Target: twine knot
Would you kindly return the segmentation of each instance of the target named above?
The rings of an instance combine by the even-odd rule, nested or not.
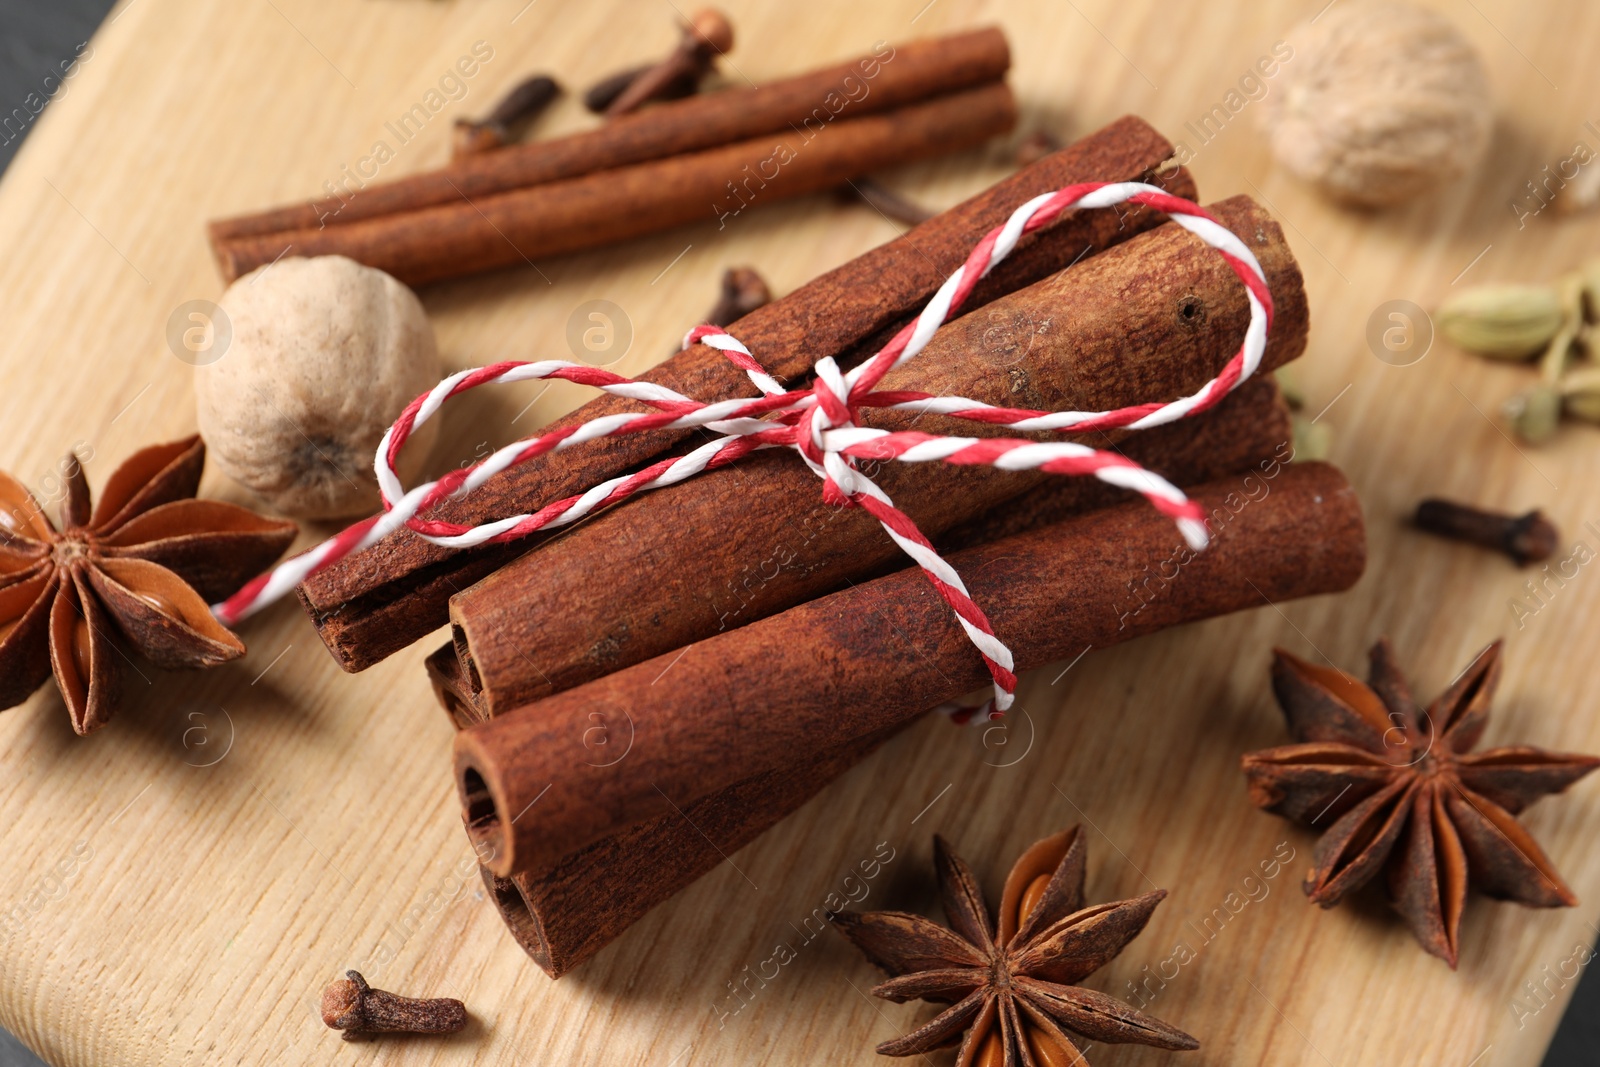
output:
[[[920,568],[954,613],[994,679],[994,697],[980,709],[941,706],[957,721],[985,722],[1011,705],[1017,684],[1012,656],[956,573],[912,522],[857,464],[859,460],[948,463],[1085,475],[1137,492],[1176,523],[1188,545],[1199,551],[1209,540],[1202,511],[1175,486],[1123,457],[1075,443],[1001,437],[959,437],[861,427],[859,413],[867,406],[945,415],[1024,432],[1149,428],[1204,412],[1257,371],[1262,360],[1273,313],[1263,269],[1247,246],[1199,206],[1143,182],[1077,184],[1035,197],[1016,209],[1006,223],[985,235],[912,321],[863,364],[845,373],[830,355],[816,362],[811,384],[791,392],[769,375],[745,346],[719,326],[698,326],[684,335],[684,349],[700,343],[719,350],[753,382],[762,396],[703,403],[659,385],[568,361],[504,362],[451,375],[407,406],[380,443],[374,464],[385,510],[258,577],[212,611],[228,626],[293,590],[306,577],[404,527],[441,546],[461,548],[514,539],[576,521],[600,508],[737,461],[759,448],[791,447],[823,481],[822,498],[832,506],[864,508]],[[1244,285],[1252,316],[1239,349],[1218,375],[1188,397],[1097,412],[1051,412],[1004,409],[970,399],[876,389],[885,375],[920,352],[990,270],[1010,254],[1022,236],[1049,224],[1069,210],[1107,208],[1125,201],[1162,212],[1220,253]],[[507,445],[476,465],[406,491],[395,471],[399,453],[414,428],[434,416],[448,399],[479,386],[543,379],[573,380],[643,404],[651,410],[603,416]],[[719,436],[681,456],[672,456],[531,512],[470,526],[424,518],[441,500],[462,497],[511,467],[606,435],[704,427]]]

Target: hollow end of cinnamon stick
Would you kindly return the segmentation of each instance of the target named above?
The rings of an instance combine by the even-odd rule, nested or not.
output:
[[[538,912],[520,889],[515,880],[497,875],[487,868],[479,868],[489,898],[496,907],[512,936],[536,964],[553,978],[559,977],[570,969],[560,957],[554,956]]]
[[[226,238],[218,236],[213,229],[210,239],[212,250],[217,263],[219,273],[224,283],[230,285],[241,277],[260,266],[251,255],[246,254],[240,246]],[[270,262],[282,257],[292,249],[292,243],[283,243],[279,252]]]
[[[662,902],[724,862],[733,853],[803,806],[811,797],[908,726],[914,719],[796,760],[784,768],[751,776],[679,810],[636,824],[546,866],[504,878],[482,870],[491,897],[516,941],[552,977],[558,977],[583,963]]]
[[[491,858],[485,866],[499,874],[508,875],[513,872],[511,856],[514,837],[509,831],[515,817],[504,813],[508,811],[504,796],[497,795],[478,766],[486,753],[468,754],[458,766],[458,785],[462,802],[464,822],[469,838],[478,854]],[[471,731],[463,731],[457,738],[465,737]]]
[[[437,700],[457,729],[464,729],[486,720],[489,716],[478,693],[473,688],[455,643],[446,643],[427,657],[424,662],[426,672]]]

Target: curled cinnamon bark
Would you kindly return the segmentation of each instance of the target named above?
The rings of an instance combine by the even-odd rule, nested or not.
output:
[[[1130,436],[1115,446],[1123,455],[1181,485],[1196,484],[1236,472],[1247,472],[1290,456],[1290,415],[1273,378],[1263,375],[1245,383],[1209,413]],[[1127,492],[1092,479],[1054,478],[947,532],[936,541],[941,551],[960,550],[1064,520],[1074,515],[1126,501]],[[492,717],[479,677],[462,665],[471,655],[451,640],[427,657],[426,668],[438,701],[462,729]],[[569,687],[591,681],[607,672],[607,668],[591,661],[590,669],[563,676]],[[1096,444],[1111,444],[1102,434]]]
[[[1172,144],[1142,120],[1126,116],[891,241],[831,271],[738,321],[732,328],[781,382],[803,374],[825,354],[847,366],[873,351],[911,318],[988,230],[1003,223],[1017,205],[1040,192],[1085,180],[1151,178],[1173,151]],[[542,537],[460,551],[437,546],[403,529],[371,548],[309,578],[298,591],[325,644],[344,670],[361,671],[448,623],[448,598],[544,541]],[[593,442],[502,473],[465,499],[440,505],[429,517],[470,525],[541,506],[652,460],[686,438],[682,432],[660,431]],[[1141,209],[1130,214],[1079,212],[1025,238],[969,297],[967,313],[1147,229],[1161,218]],[[698,345],[667,360],[642,378],[707,401],[755,394],[749,379],[714,349]],[[627,401],[601,396],[546,429],[633,409]],[[1157,179],[1176,195],[1195,197],[1192,178],[1180,168]]]
[[[677,156],[603,170],[569,179],[350,222],[213,241],[223,279],[230,281],[285,256],[344,255],[413,286],[505,267],[524,266],[546,257],[598,247],[691,222],[714,219],[724,226],[746,209],[835,185],[850,175],[972,147],[1012,127],[1017,104],[1004,83],[994,82],[882,113],[839,116],[821,137],[798,128]]]
[[[691,153],[801,126],[829,95],[856,89],[849,111],[852,117],[885,111],[1001,79],[1011,64],[1008,42],[998,27],[889,46],[880,52],[761,86],[731,89],[652,107],[648,113],[618,117],[601,128],[570,136],[508,147],[449,167],[363,187],[355,197],[323,197],[257,213],[212,221],[208,230],[213,249],[233,239],[333,226],[490,196],[604,170]],[[870,89],[863,97],[858,88],[864,78]]]
[[[822,501],[817,476],[786,450],[773,450],[620,505],[454,596],[449,607],[457,647],[491,714],[739,626],[898,564],[900,550],[865,509],[839,509]],[[884,378],[881,388],[965,397],[1002,407],[1042,410],[1100,410],[1188,395],[1221,370],[1237,350],[1251,315],[1244,289],[1226,263],[1176,223],[1169,223],[947,324],[920,355]],[[1053,476],[931,463],[886,463],[870,476],[928,537],[939,536]],[[1212,206],[1210,212],[1241,237],[1262,263],[1273,295],[1275,320],[1260,374],[1298,356],[1304,349],[1309,321],[1300,273],[1278,226],[1252,201],[1240,196]],[[1012,431],[966,421],[879,409],[860,414],[864,427],[977,436],[1018,436]]]
[[[626,828],[553,863],[506,878],[483,872],[490,894],[515,939],[544,971],[557,978],[602,949],[650,910],[723,862],[725,856],[747,844],[902,728],[898,726],[827,749],[783,769],[755,775],[684,807],[682,818],[675,812]],[[1240,493],[1256,492],[1267,472],[1278,470],[1288,452],[1289,416],[1270,377],[1247,383],[1209,414],[1137,435],[1124,444],[1130,458],[1163,471],[1185,486],[1231,473]],[[1064,521],[1077,512],[1121,502],[1118,491],[1071,493],[1072,482],[1058,479],[1017,498],[1000,516],[950,532],[946,549],[974,545]],[[454,647],[448,643],[428,658],[429,673],[439,697],[462,729],[488,718],[462,674]],[[604,735],[590,738],[596,764],[616,757],[629,741],[625,720],[600,724]]]
[[[792,764],[795,753],[820,751],[886,729],[984,684],[989,674],[956,618],[914,568],[853,587],[596,680],[461,732],[454,747],[457,784],[469,833],[501,876],[545,866],[637,823],[673,812],[748,777]],[[1364,529],[1356,496],[1338,469],[1320,463],[1275,468],[1265,490],[1246,498],[1231,479],[1209,484],[1192,493],[1212,517],[1213,543],[1199,554],[1186,549],[1167,519],[1141,502],[1120,505],[950,557],[1022,670],[1185,622],[1281,600],[1349,588],[1365,566]],[[595,713],[626,718],[632,735],[627,758],[599,766],[588,743]]]

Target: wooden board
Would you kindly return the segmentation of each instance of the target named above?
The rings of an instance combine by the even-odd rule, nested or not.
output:
[[[1550,277],[1594,251],[1600,218],[1518,220],[1510,202],[1583,139],[1600,78],[1591,56],[1600,23],[1595,4],[1439,1],[1488,58],[1498,98],[1496,141],[1484,169],[1409,208],[1374,217],[1335,209],[1272,165],[1249,106],[1203,146],[1187,129],[1319,1],[1190,5],[1138,0],[728,3],[740,36],[729,77],[762,80],[917,36],[998,20],[1010,33],[1026,123],[1077,135],[1131,110],[1191,145],[1204,198],[1255,194],[1281,218],[1306,272],[1315,329],[1300,376],[1369,512],[1371,568],[1355,592],[1198,625],[1028,676],[1008,745],[932,721],[902,737],[569,978],[553,984],[521,954],[480,892],[448,774],[449,727],[423,680],[424,643],[360,677],[341,675],[291,604],[247,626],[248,659],[208,675],[131,677],[131,699],[109,729],[78,740],[52,691],[0,719],[0,1022],[57,1064],[384,1062],[388,1063],[879,1063],[871,1047],[929,1017],[931,1007],[872,1001],[873,971],[833,935],[806,940],[804,919],[834,891],[868,891],[863,907],[931,908],[930,834],[945,833],[996,889],[1005,866],[1034,838],[1076,821],[1089,826],[1091,900],[1171,889],[1145,934],[1093,983],[1117,993],[1159,971],[1181,941],[1193,951],[1150,1008],[1203,1039],[1198,1054],[1099,1048],[1096,1064],[1531,1064],[1541,1055],[1571,989],[1546,976],[1573,973],[1600,919],[1600,780],[1537,806],[1525,818],[1585,903],[1554,913],[1472,900],[1459,973],[1426,956],[1378,902],[1319,912],[1297,890],[1313,839],[1248,805],[1237,756],[1284,739],[1265,679],[1271,645],[1355,667],[1378,634],[1392,634],[1422,693],[1435,690],[1497,633],[1508,636],[1507,670],[1487,740],[1600,752],[1598,577],[1586,567],[1520,622],[1512,613],[1530,577],[1497,557],[1408,532],[1402,518],[1421,495],[1439,493],[1512,509],[1544,505],[1573,542],[1600,543],[1595,430],[1573,428],[1544,450],[1514,446],[1490,416],[1532,373],[1481,362],[1439,345],[1410,367],[1380,362],[1364,338],[1370,314],[1389,299],[1432,306],[1457,283]],[[520,75],[547,69],[571,84],[664,50],[674,38],[672,4],[533,0],[276,0],[222,5],[190,0],[131,0],[119,7],[0,185],[2,466],[36,486],[76,441],[91,450],[95,485],[134,447],[193,431],[190,372],[163,340],[174,307],[221,293],[201,235],[204,219],[310,195],[357,163],[477,40],[495,50],[464,95],[397,151],[384,176],[440,163],[451,116],[477,113]],[[636,334],[621,369],[642,370],[709,306],[722,267],[751,262],[783,292],[896,232],[873,212],[816,196],[585,255],[424,292],[450,366],[566,354],[566,321],[583,301],[606,298],[624,309]],[[454,1039],[344,1048],[314,1015],[320,986],[353,965],[383,988],[461,996],[476,1021]],[[443,448],[464,459],[580,402],[581,389],[488,397],[452,415]],[[1005,173],[1010,144],[883,177],[933,206],[950,204]],[[568,99],[540,130],[557,133],[592,121]],[[868,882],[845,877],[883,843],[895,857]],[[1296,856],[1269,880],[1260,871],[1279,848]],[[243,499],[214,471],[205,492]],[[781,941],[796,953],[785,967],[767,962]],[[1542,1009],[1523,984],[1549,982]]]

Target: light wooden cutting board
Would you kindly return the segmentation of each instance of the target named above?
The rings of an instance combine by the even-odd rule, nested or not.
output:
[[[1158,971],[1180,941],[1196,954],[1160,991],[1150,1010],[1202,1038],[1200,1053],[1098,1048],[1096,1064],[1533,1064],[1542,1054],[1573,982],[1540,1006],[1523,985],[1573,970],[1600,917],[1600,779],[1534,807],[1525,819],[1584,902],[1554,913],[1472,900],[1458,973],[1425,955],[1378,902],[1319,912],[1298,891],[1313,838],[1248,805],[1237,756],[1285,738],[1265,677],[1271,645],[1357,668],[1377,635],[1392,634],[1423,695],[1437,690],[1490,638],[1507,635],[1507,669],[1487,741],[1600,752],[1599,572],[1587,567],[1520,626],[1511,609],[1529,576],[1492,554],[1424,538],[1402,524],[1418,497],[1438,493],[1510,509],[1545,506],[1572,542],[1600,547],[1597,431],[1577,427],[1538,451],[1512,444],[1491,416],[1532,372],[1480,362],[1440,344],[1410,367],[1381,363],[1364,338],[1370,314],[1390,299],[1433,306],[1458,283],[1551,277],[1595,250],[1600,217],[1517,221],[1510,201],[1593,132],[1600,6],[1484,0],[1440,3],[1487,56],[1498,97],[1496,141],[1484,169],[1405,209],[1374,217],[1335,209],[1272,165],[1251,104],[1206,145],[1188,129],[1318,1],[1197,5],[1124,0],[728,3],[739,37],[728,77],[760,81],[867,51],[873,44],[999,21],[1010,33],[1025,124],[1074,136],[1133,111],[1190,145],[1205,200],[1249,192],[1276,212],[1305,271],[1315,326],[1300,377],[1369,513],[1371,566],[1354,592],[1197,625],[1028,676],[1010,744],[985,748],[978,734],[931,721],[903,736],[570,977],[553,984],[515,946],[477,884],[449,776],[450,729],[423,680],[423,643],[359,677],[340,673],[292,604],[247,625],[248,659],[208,675],[132,677],[130,701],[107,730],[78,740],[52,690],[0,718],[0,1022],[58,1064],[295,1063],[873,1064],[872,1046],[925,1020],[933,1009],[867,998],[875,973],[836,937],[805,941],[795,928],[881,846],[895,857],[867,884],[865,907],[931,908],[930,834],[946,834],[996,889],[1014,854],[1035,838],[1077,821],[1089,827],[1091,900],[1171,889],[1147,931],[1094,982],[1116,993]],[[221,294],[201,233],[204,220],[312,195],[360,159],[479,40],[494,50],[461,98],[397,152],[384,177],[443,161],[450,117],[478,113],[521,75],[550,70],[570,86],[664,51],[676,37],[674,4],[532,0],[130,0],[115,12],[0,184],[0,465],[36,487],[78,442],[96,487],[133,448],[194,430],[190,373],[163,338],[173,308]],[[818,196],[596,252],[424,292],[450,366],[565,355],[567,318],[586,300],[614,301],[635,330],[624,372],[653,364],[709,306],[722,268],[749,262],[782,292],[896,234],[878,214]],[[475,1022],[455,1038],[345,1047],[314,1015],[320,986],[353,965],[383,988],[460,996]],[[488,397],[452,417],[443,447],[459,459],[524,433],[585,398],[562,387]],[[948,206],[1007,172],[1011,143],[883,177],[929,205]],[[782,942],[797,954],[746,1003],[730,995]],[[549,135],[592,122],[570,98],[539,129]],[[1222,926],[1203,921],[1236,893],[1251,901]],[[1269,881],[1249,877],[1292,848],[1296,858]],[[213,471],[206,493],[244,499]]]

